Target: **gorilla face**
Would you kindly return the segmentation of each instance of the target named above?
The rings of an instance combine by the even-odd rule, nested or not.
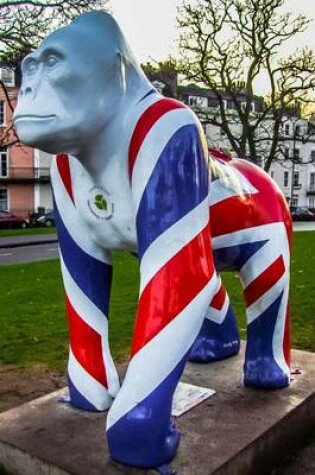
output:
[[[22,63],[22,86],[19,94],[18,103],[14,115],[14,122],[20,140],[27,145],[38,148],[50,153],[56,153],[63,152],[73,154],[79,154],[107,124],[111,119],[117,108],[120,93],[115,74],[117,59],[117,52],[112,48],[104,46],[100,52],[99,40],[84,34],[84,29],[74,28],[70,26],[56,31],[41,44],[37,51],[27,56]]]

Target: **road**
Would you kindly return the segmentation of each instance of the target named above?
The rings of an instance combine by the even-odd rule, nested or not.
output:
[[[50,235],[21,236],[12,238],[0,238],[0,265],[24,263],[43,260],[56,259],[59,257],[58,252],[58,248],[56,240],[56,235]],[[315,222],[294,222],[294,231],[315,231]],[[26,245],[26,241],[29,241],[27,242],[32,245]],[[41,239],[45,241],[45,243],[41,243]],[[14,247],[11,247],[12,243]]]
[[[315,222],[295,222],[294,221],[293,226],[294,231],[314,231],[315,229]]]
[[[42,244],[27,246],[22,246],[11,248],[0,248],[0,265],[4,265],[24,263],[38,261],[53,259],[58,259],[58,247],[57,243],[50,243],[46,244]]]

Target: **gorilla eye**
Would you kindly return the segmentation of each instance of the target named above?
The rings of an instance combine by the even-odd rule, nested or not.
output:
[[[58,58],[57,57],[53,55],[49,55],[46,61],[46,63],[49,69],[51,69],[55,67],[58,62]]]
[[[25,65],[25,70],[26,74],[31,75],[35,73],[37,71],[38,67],[37,62],[34,60],[29,60]]]

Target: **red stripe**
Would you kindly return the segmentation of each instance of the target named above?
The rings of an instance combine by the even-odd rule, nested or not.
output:
[[[226,292],[224,287],[221,283],[221,286],[219,290],[215,295],[212,300],[210,306],[217,310],[221,310],[223,306],[226,296]]]
[[[284,199],[280,191],[268,175],[261,170],[245,160],[232,160],[228,165],[238,169],[258,191],[257,193],[237,196],[229,198],[211,206],[211,231],[213,237],[235,232],[235,231],[267,224],[286,221],[288,212]]]
[[[202,232],[187,245],[183,248],[162,268],[157,273],[151,280],[145,288],[140,298],[132,348],[132,355],[134,355],[175,318],[198,294],[210,280],[214,270],[211,254],[209,228],[208,225]]]
[[[185,107],[183,104],[173,99],[161,99],[153,104],[143,113],[138,121],[131,138],[129,149],[129,177],[131,178],[134,165],[140,148],[146,136],[152,127],[157,121],[161,117],[168,112],[175,109]]]
[[[107,377],[102,355],[102,347],[101,336],[90,327],[84,321],[77,313],[71,304],[71,303],[66,295],[66,305],[69,322],[70,340],[71,349],[76,359],[85,370],[96,380],[104,386],[107,387]]]
[[[57,167],[62,180],[65,187],[73,203],[74,204],[75,204],[74,199],[72,188],[71,175],[70,168],[69,159],[68,155],[64,154],[58,154],[56,159],[57,163]]]
[[[262,295],[267,291],[281,278],[285,271],[284,261],[282,256],[280,256],[265,270],[252,282],[248,285],[244,291],[244,295],[247,307],[249,306],[254,302]]]
[[[286,363],[290,366],[290,362],[291,342],[291,338],[290,311],[290,307],[288,302],[288,307],[287,307],[285,324],[284,337],[283,347],[284,351],[284,355]]]

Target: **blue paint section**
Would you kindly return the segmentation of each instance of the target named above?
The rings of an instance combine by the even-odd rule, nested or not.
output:
[[[121,463],[138,467],[147,468],[156,468],[170,461],[174,456],[176,452],[180,437],[174,424],[170,423],[170,417],[173,394],[184,368],[188,356],[188,352],[165,380],[147,397],[112,426],[107,432],[107,439],[111,457],[115,460]]]
[[[232,246],[222,248],[214,250],[214,258],[215,266],[218,271],[229,270],[235,270],[239,271],[246,262],[250,258],[269,241],[267,239],[262,241],[258,241]]]
[[[108,315],[108,311],[110,292],[112,277],[112,266],[102,262],[86,253],[75,243],[64,224],[56,205],[54,211],[60,248],[64,262],[69,272],[76,283],[87,297],[106,315]]]
[[[279,389],[289,385],[289,378],[282,370],[275,361],[272,346],[276,323],[282,299],[283,299],[283,291],[280,296],[256,319],[248,326],[247,343],[245,357],[244,371],[245,375],[244,382],[246,386],[275,389]]]
[[[140,203],[137,216],[138,250],[140,259],[151,243],[160,235],[204,200],[208,194],[208,171],[206,161],[203,153],[199,131],[195,125],[188,125],[179,129],[172,137],[163,150],[148,182]]]
[[[193,362],[206,363],[227,358],[238,353],[240,348],[240,338],[233,310],[230,304],[225,317],[221,324],[216,323],[206,318],[205,319],[199,334],[192,348],[188,359]]]
[[[71,405],[79,409],[91,412],[99,412],[95,407],[95,406],[90,403],[78,390],[73,383],[69,376],[68,377],[68,383]]]

